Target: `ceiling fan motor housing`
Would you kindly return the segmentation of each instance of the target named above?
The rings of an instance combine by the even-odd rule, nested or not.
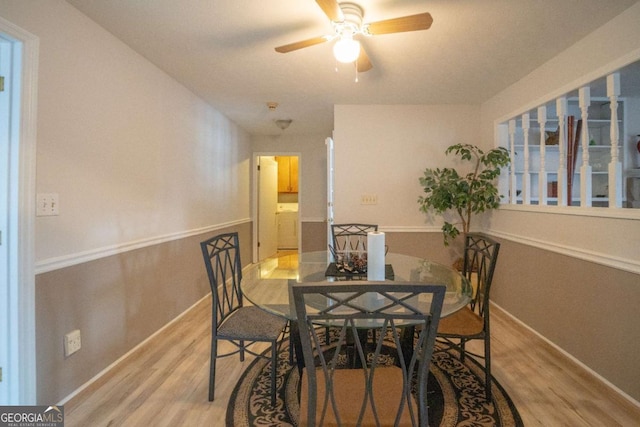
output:
[[[334,22],[338,34],[350,33],[354,35],[361,32],[362,24],[364,13],[363,9],[358,4],[345,2],[346,3],[340,3],[340,7],[343,13],[344,19],[342,22]]]

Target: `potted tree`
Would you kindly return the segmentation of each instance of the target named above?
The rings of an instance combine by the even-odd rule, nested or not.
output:
[[[452,168],[427,168],[419,181],[424,190],[424,194],[418,198],[419,209],[425,213],[434,212],[440,214],[452,212],[455,218],[453,222],[445,221],[442,227],[445,247],[461,233],[465,235],[469,232],[472,216],[499,207],[501,197],[495,182],[501,173],[501,169],[511,163],[508,151],[501,147],[485,152],[472,144],[455,144],[446,149],[445,154],[455,153],[463,162],[470,162],[469,172],[463,174]]]

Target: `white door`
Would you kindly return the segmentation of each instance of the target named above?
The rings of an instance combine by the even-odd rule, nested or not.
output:
[[[330,246],[332,243],[332,233],[331,226],[334,221],[334,213],[333,209],[334,205],[334,142],[332,138],[326,138],[325,142],[327,149],[327,242]],[[331,254],[329,250],[327,254]],[[330,261],[334,261],[331,258]]]
[[[277,217],[276,213],[277,209],[277,186],[278,174],[277,163],[272,155],[259,157],[258,184],[258,260],[261,261],[268,257],[277,255]]]

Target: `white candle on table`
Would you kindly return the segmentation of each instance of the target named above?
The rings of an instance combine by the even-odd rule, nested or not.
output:
[[[367,280],[372,281],[385,281],[385,235],[383,232],[375,231],[373,232],[368,232],[367,237]]]

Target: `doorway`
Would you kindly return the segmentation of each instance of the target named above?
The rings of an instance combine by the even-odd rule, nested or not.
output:
[[[254,189],[254,206],[255,218],[253,258],[255,262],[276,256],[279,250],[300,250],[300,203],[301,199],[300,184],[300,153],[255,153],[254,158],[255,166]]]
[[[0,75],[2,79],[0,94],[0,185],[7,190],[0,197],[0,314],[0,367],[2,374],[0,385],[0,405],[30,405],[36,402],[35,293],[34,258],[34,226],[35,214],[30,215],[25,213],[35,213],[35,167],[36,103],[38,38],[0,17]]]

